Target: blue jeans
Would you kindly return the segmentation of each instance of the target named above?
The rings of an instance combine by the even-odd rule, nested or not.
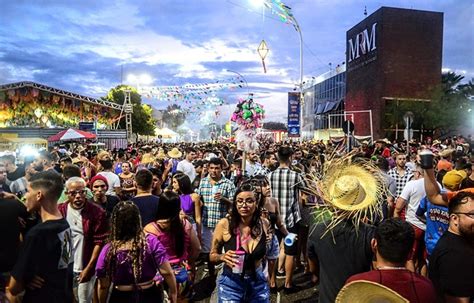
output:
[[[256,303],[270,303],[270,295],[268,282],[263,273],[262,266],[258,267],[255,271],[255,277],[245,274],[242,278],[242,275],[232,273],[231,269],[224,265],[224,270],[222,274],[218,279],[217,283],[218,293],[218,303],[239,303],[243,302]]]

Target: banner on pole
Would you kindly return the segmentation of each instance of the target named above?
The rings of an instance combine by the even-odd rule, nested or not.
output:
[[[301,107],[300,100],[300,93],[298,92],[289,92],[288,95],[288,137],[300,137],[300,105]]]

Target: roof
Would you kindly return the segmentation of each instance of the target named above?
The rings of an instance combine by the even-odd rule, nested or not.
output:
[[[118,110],[122,110],[122,105],[108,101],[97,99],[66,91],[51,87],[41,84],[33,82],[27,81],[22,81],[24,82],[19,82],[1,85],[0,86],[0,91],[3,91],[20,88],[27,87],[35,88],[39,90],[49,92],[54,94],[59,95],[72,99],[85,102],[102,106]]]

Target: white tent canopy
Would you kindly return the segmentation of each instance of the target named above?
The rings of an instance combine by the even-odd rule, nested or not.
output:
[[[163,139],[171,139],[179,136],[179,134],[168,128],[160,128],[162,129],[156,128],[155,131],[155,135],[157,136],[161,135]]]

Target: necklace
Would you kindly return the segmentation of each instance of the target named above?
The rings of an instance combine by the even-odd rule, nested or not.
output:
[[[380,266],[382,267],[377,267],[378,270],[386,270],[384,269],[391,270],[404,270],[407,268],[405,267],[400,267],[384,266]]]

